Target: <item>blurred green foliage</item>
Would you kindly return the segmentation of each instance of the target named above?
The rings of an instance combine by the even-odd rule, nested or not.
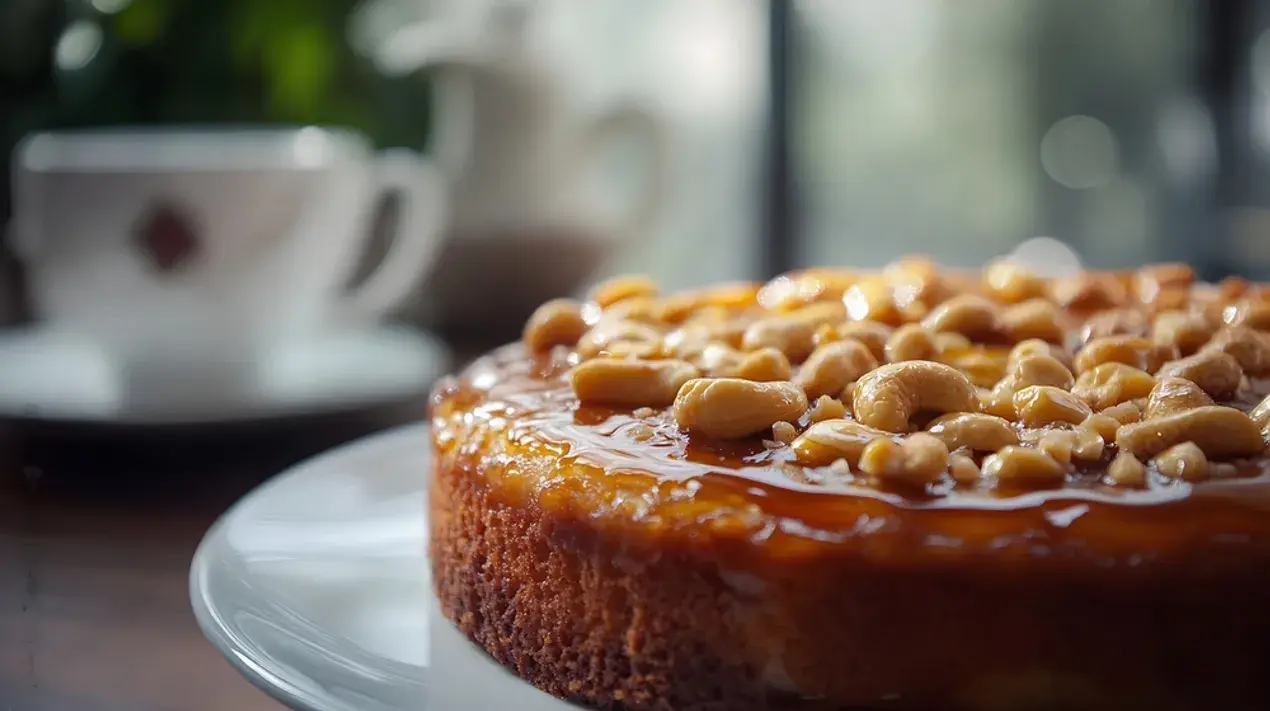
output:
[[[419,76],[387,76],[349,46],[348,29],[362,0],[0,0],[0,149],[7,156],[23,134],[40,129],[89,126],[171,124],[315,124],[351,126],[368,134],[379,145],[424,146],[428,133],[428,86]],[[1,205],[8,205],[8,174],[4,173]],[[60,61],[68,55],[89,57],[85,63]],[[80,48],[67,40],[77,30],[80,38]]]

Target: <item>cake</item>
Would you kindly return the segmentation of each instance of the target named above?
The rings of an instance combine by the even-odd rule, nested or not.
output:
[[[947,710],[1066,709],[1270,709],[1270,483],[1265,462],[1270,406],[1270,289],[1240,280],[1201,284],[1184,264],[1044,279],[1007,260],[964,273],[912,257],[874,272],[820,269],[790,273],[765,284],[734,284],[665,295],[646,277],[621,277],[599,285],[586,300],[553,300],[535,311],[520,342],[500,348],[437,385],[430,405],[436,458],[430,476],[430,556],[436,594],[446,617],[495,660],[547,693],[594,708],[677,711],[858,708]]]

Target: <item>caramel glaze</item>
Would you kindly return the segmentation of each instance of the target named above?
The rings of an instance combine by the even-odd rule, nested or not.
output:
[[[598,529],[613,528],[646,535],[649,542],[672,540],[726,543],[774,561],[804,559],[831,551],[866,558],[878,565],[961,565],[974,558],[988,565],[1032,565],[1145,571],[1184,561],[1191,573],[1239,568],[1270,557],[1270,470],[1262,461],[1242,464],[1239,478],[1193,483],[1167,480],[1154,474],[1145,490],[1124,490],[1100,484],[1101,473],[1115,452],[1110,446],[1101,463],[1073,474],[1061,489],[1020,492],[942,482],[920,490],[882,489],[829,468],[804,468],[794,463],[788,447],[769,447],[760,439],[711,441],[679,431],[669,414],[580,406],[566,379],[574,358],[562,349],[536,356],[513,344],[480,359],[459,376],[439,382],[432,399],[433,427],[439,457],[470,473],[484,475],[500,497],[519,497],[555,514],[570,514]]]

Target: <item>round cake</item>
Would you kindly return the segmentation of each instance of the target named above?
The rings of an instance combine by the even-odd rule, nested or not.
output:
[[[648,278],[622,277],[598,286],[585,301],[557,300],[543,305],[527,323],[522,342],[498,349],[437,386],[431,405],[435,456],[430,485],[430,553],[436,592],[445,615],[493,658],[551,695],[598,708],[679,711],[783,709],[1177,709],[1270,709],[1270,585],[1270,485],[1265,448],[1270,419],[1270,289],[1239,280],[1200,284],[1184,264],[1045,279],[1005,260],[975,274],[942,269],[923,259],[907,259],[872,273],[822,269],[789,274],[762,285],[731,285],[665,295]]]

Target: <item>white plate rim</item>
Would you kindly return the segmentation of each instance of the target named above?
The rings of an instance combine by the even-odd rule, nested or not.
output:
[[[299,711],[363,711],[337,700],[318,697],[286,678],[285,674],[250,653],[253,644],[234,632],[234,627],[208,604],[207,588],[212,558],[210,551],[216,545],[230,523],[252,500],[276,488],[285,487],[289,480],[303,476],[310,470],[330,466],[330,462],[348,458],[356,459],[364,450],[373,450],[395,440],[421,438],[430,445],[427,438],[429,428],[426,422],[416,422],[398,426],[340,445],[301,461],[254,488],[233,505],[210,527],[197,547],[191,563],[189,578],[189,591],[191,607],[197,623],[206,638],[236,670],[255,686],[276,700]],[[375,657],[367,661],[372,664],[394,664],[391,660]],[[420,688],[424,670],[416,668]],[[426,480],[421,476],[421,486],[426,491]],[[409,666],[398,662],[401,667]]]

